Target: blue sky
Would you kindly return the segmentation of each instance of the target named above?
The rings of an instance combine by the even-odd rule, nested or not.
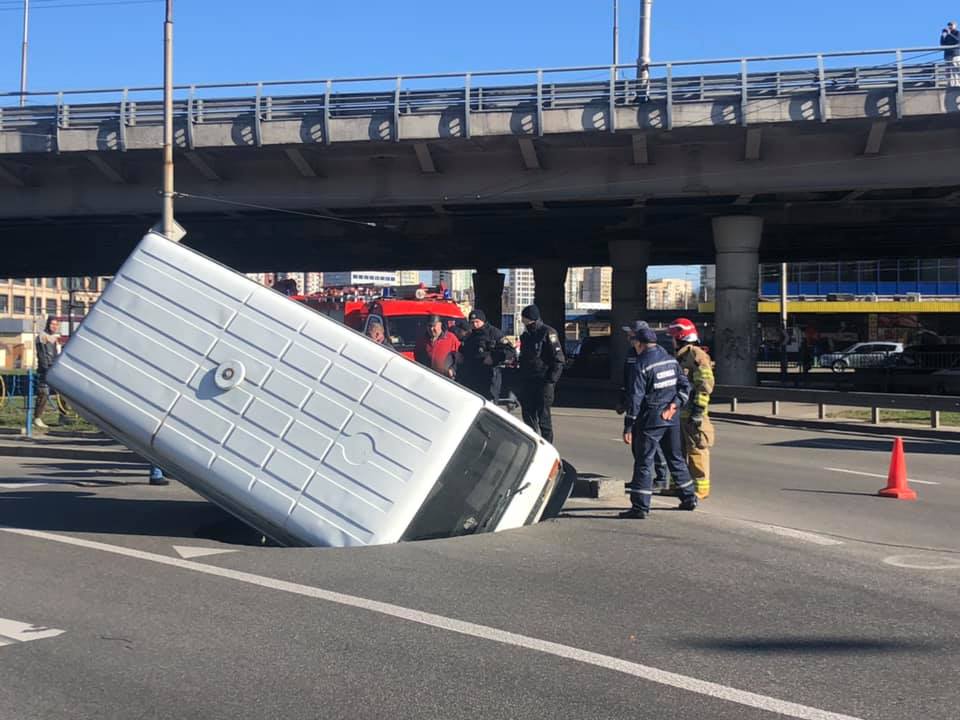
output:
[[[305,78],[607,63],[610,59],[612,0],[486,0],[483,4],[443,0],[340,2],[309,0],[273,0],[267,3],[244,0],[175,0],[177,82],[200,82]],[[906,46],[933,45],[944,22],[960,9],[956,2],[932,0],[914,4],[893,0],[808,0],[802,3],[765,0],[654,0],[653,56],[660,60]],[[34,90],[155,84],[160,82],[163,2],[120,0],[32,0],[29,84]],[[22,0],[0,0],[0,88],[10,92],[18,88]],[[629,61],[636,57],[639,0],[621,0],[622,58]],[[87,8],[64,6],[91,3]]]

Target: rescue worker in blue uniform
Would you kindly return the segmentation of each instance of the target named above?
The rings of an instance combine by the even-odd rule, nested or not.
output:
[[[632,378],[638,355],[632,344],[632,337],[642,329],[648,329],[649,325],[645,321],[637,320],[630,325],[621,327],[628,337],[629,345],[624,363],[622,384],[620,390],[620,398],[616,411],[620,415],[624,414],[627,406],[628,390],[632,383]],[[662,449],[658,447],[654,460],[654,473],[655,479],[654,488],[662,492],[667,491],[669,487],[669,473]]]
[[[678,509],[692,511],[697,507],[697,500],[683,451],[679,410],[688,402],[691,386],[675,358],[657,344],[657,336],[650,328],[642,328],[632,335],[631,340],[638,357],[628,390],[623,439],[632,448],[634,463],[632,481],[626,485],[631,501],[631,509],[619,514],[621,518],[645,519],[649,513],[653,487],[652,463],[658,447],[662,448],[670,471],[675,481],[681,502]]]
[[[539,308],[535,305],[529,305],[522,310],[521,317],[525,329],[520,338],[519,368],[520,388],[520,399],[523,421],[548,442],[552,443],[554,439],[551,410],[555,397],[555,386],[562,374],[565,361],[563,349],[556,330],[542,322]]]

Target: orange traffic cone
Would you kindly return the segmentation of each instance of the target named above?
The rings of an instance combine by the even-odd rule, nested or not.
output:
[[[917,494],[908,485],[902,437],[897,437],[894,442],[888,476],[887,486],[877,492],[881,496],[904,500],[917,500]]]

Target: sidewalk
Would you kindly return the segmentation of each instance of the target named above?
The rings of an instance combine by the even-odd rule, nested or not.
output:
[[[145,461],[122,445],[101,434],[43,435],[38,434],[31,438],[14,434],[0,434],[0,456],[29,457],[101,461],[108,462],[145,463]]]

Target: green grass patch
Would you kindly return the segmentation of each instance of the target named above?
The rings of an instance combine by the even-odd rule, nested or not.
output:
[[[901,423],[906,424],[929,425],[930,419],[930,411],[912,410],[893,410],[881,409],[880,418],[882,423]],[[870,409],[852,409],[827,413],[829,418],[847,419],[870,420],[871,414]],[[940,418],[942,426],[960,426],[960,413],[954,412],[942,412]]]
[[[25,406],[25,399],[21,397],[11,397],[7,396],[0,409],[0,428],[24,429],[26,413]],[[52,429],[67,430],[82,432],[95,432],[99,429],[73,413],[68,414],[66,423],[61,423],[60,413],[56,408],[48,406],[41,419]],[[34,426],[34,434],[40,434],[44,431]]]

